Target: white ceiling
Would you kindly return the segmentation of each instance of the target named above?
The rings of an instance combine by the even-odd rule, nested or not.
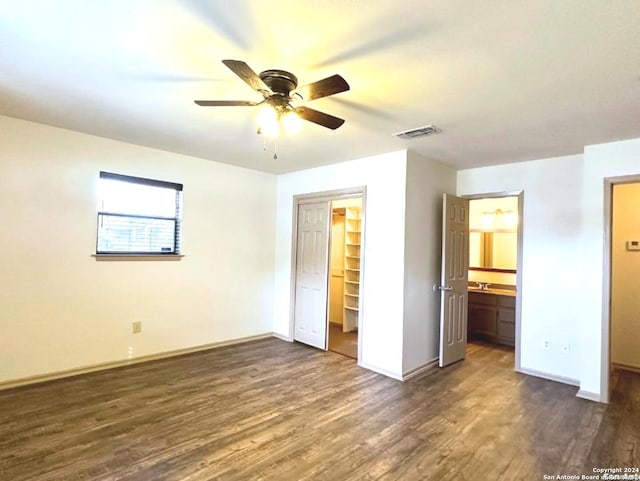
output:
[[[500,1],[426,0],[101,0],[0,0],[0,114],[16,117],[147,146],[276,173],[297,170],[406,148],[459,168],[496,164],[582,152],[584,145],[640,137],[640,3],[636,0],[506,0]],[[302,85],[339,72],[351,84],[351,91],[308,103],[311,107],[346,119],[345,125],[334,132],[307,122],[302,133],[277,140],[278,160],[273,159],[273,141],[263,150],[263,137],[256,135],[254,107],[204,108],[194,105],[193,99],[261,99],[220,62],[223,58],[244,60],[257,72],[275,67],[296,73]],[[432,123],[444,130],[438,135],[411,140],[394,139],[391,133]]]

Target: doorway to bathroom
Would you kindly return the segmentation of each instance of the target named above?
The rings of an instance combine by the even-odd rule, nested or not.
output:
[[[523,192],[507,192],[506,193],[484,194],[465,196],[469,201],[469,231],[468,312],[467,331],[469,340],[477,340],[515,349],[515,369],[520,370],[521,291],[523,227],[522,219],[523,207]]]

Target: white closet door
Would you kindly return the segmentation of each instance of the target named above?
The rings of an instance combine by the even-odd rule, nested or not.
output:
[[[298,213],[296,263],[296,276],[294,322],[294,339],[309,345],[322,349],[326,349],[327,335],[327,291],[328,282],[329,226],[330,202],[299,204]]]

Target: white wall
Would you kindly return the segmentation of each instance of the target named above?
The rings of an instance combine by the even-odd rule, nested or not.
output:
[[[613,193],[612,218],[611,269],[611,359],[613,363],[640,369],[640,296],[638,296],[638,282],[640,278],[640,251],[628,250],[625,244],[629,241],[640,241],[640,183],[615,185]]]
[[[524,213],[520,224],[523,232],[521,352],[521,367],[525,370],[536,371],[571,380],[581,380],[582,373],[580,368],[582,343],[581,334],[584,322],[584,265],[586,252],[582,245],[583,211],[583,155],[575,155],[506,165],[458,171],[458,195],[524,190]],[[543,349],[545,339],[551,342],[550,350]],[[569,353],[562,350],[564,344],[569,344]]]
[[[396,377],[402,377],[402,333],[403,311],[405,187],[406,179],[406,151],[400,151],[278,176],[276,248],[274,331],[285,337],[290,337],[290,307],[292,244],[293,200],[294,195],[348,188],[366,186],[365,223],[365,244],[361,290],[364,301],[361,317],[362,333],[362,365]]]
[[[438,358],[439,352],[439,333],[440,293],[433,292],[432,285],[440,282],[442,230],[442,205],[443,193],[455,194],[456,184],[456,172],[451,168],[409,151],[407,166],[405,234],[404,286],[403,373],[408,373]]]
[[[599,400],[607,399],[606,377],[608,358],[608,311],[604,302],[603,281],[608,272],[603,272],[605,227],[604,182],[606,178],[640,175],[640,139],[585,146],[584,154],[529,162],[461,171],[458,175],[458,194],[524,189],[522,317],[522,367],[580,381],[580,395]],[[551,340],[551,349],[545,352],[540,345],[544,339]],[[569,342],[569,353],[562,352],[562,345]]]
[[[584,222],[581,249],[584,254],[584,266],[582,274],[585,281],[582,291],[583,328],[581,332],[582,353],[581,362],[581,390],[600,395],[602,399],[606,393],[605,374],[608,366],[600,361],[607,356],[609,339],[603,332],[603,268],[604,258],[603,239],[605,234],[604,225],[604,178],[635,175],[640,174],[640,139],[629,140],[585,147],[584,160],[584,183],[582,205]]]
[[[131,346],[136,357],[264,333],[272,332],[276,176],[4,117],[0,117],[0,216],[3,225],[0,246],[4,256],[0,277],[0,382],[125,359]],[[96,185],[100,170],[184,183],[184,257],[181,261],[101,262],[94,260],[96,227]],[[131,335],[131,321],[143,321],[143,334]]]
[[[275,177],[271,175],[0,116],[0,214],[4,224],[0,245],[5,258],[0,275],[0,382],[125,359],[131,346],[135,357],[275,331],[289,337],[292,201],[294,194],[367,186],[366,244],[363,281],[363,364],[398,378],[430,357],[436,332],[421,321],[434,317],[435,304],[421,297],[439,265],[431,250],[420,253],[419,239],[430,234],[422,230],[436,221],[434,216],[417,223],[423,205],[431,212],[437,191],[448,191],[446,167],[423,164],[414,155],[401,151]],[[608,337],[603,329],[603,298],[604,178],[640,174],[640,139],[584,147],[585,154],[461,171],[457,175],[458,195],[524,190],[522,293],[522,368],[580,381],[581,392],[604,398],[603,356],[607,354]],[[95,251],[96,183],[101,170],[184,183],[184,257],[183,261],[98,262],[90,255]],[[143,321],[143,334],[131,335],[131,321]],[[544,340],[551,341],[551,350],[543,350]]]

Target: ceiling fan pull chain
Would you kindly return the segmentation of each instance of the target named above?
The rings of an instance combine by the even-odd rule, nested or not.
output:
[[[263,151],[267,151],[266,141],[266,137],[264,135],[263,137]]]
[[[277,140],[274,140],[274,154],[273,159],[276,160],[278,159],[277,154]]]

